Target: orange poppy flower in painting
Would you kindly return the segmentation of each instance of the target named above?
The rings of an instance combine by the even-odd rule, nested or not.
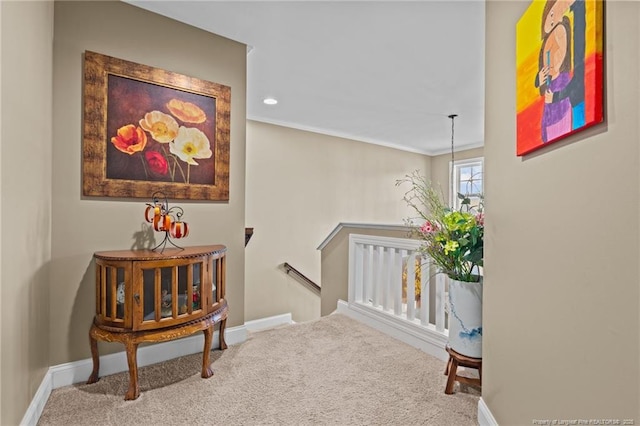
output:
[[[207,117],[203,110],[199,107],[193,103],[179,100],[174,98],[167,103],[167,107],[173,115],[182,121],[186,123],[202,123],[206,121]]]
[[[117,136],[111,138],[111,141],[116,148],[120,151],[130,155],[143,151],[146,146],[147,140],[146,134],[141,128],[131,124],[119,128],[117,132]]]

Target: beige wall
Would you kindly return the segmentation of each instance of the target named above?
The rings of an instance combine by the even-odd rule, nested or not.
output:
[[[451,173],[449,165],[451,161],[451,153],[431,157],[431,173],[430,178],[433,183],[440,186],[446,202],[448,203],[449,201],[451,185],[450,181]],[[454,161],[483,157],[484,148],[476,148],[474,149],[454,152]]]
[[[281,266],[286,261],[319,285],[321,272],[319,245],[340,222],[399,224],[411,213],[402,201],[403,189],[395,186],[395,181],[416,169],[429,174],[429,157],[364,143],[257,122],[247,121],[247,210],[246,225],[254,228],[254,234],[246,249],[246,319],[250,320],[290,312],[296,322],[320,317],[320,299],[282,271]]]
[[[633,419],[640,422],[639,319],[640,200],[639,105],[639,94],[640,2],[606,1],[606,123],[523,157],[515,156],[515,26],[529,2],[488,1],[486,5],[485,198],[486,214],[483,367],[482,397],[500,425],[532,424],[532,419]]]
[[[1,320],[1,378],[0,425],[18,424],[49,367],[48,325],[49,321],[49,268],[51,256],[51,194],[52,62],[53,2],[4,2],[0,4],[1,18],[1,106],[2,112],[1,141],[0,188],[2,202],[0,214],[1,250],[0,264]]]
[[[3,368],[2,347],[3,338],[2,333],[2,311],[3,313],[2,304],[2,268],[3,259],[2,256],[2,244],[0,244],[0,380],[2,375]],[[0,138],[0,188],[2,188],[2,148],[2,129],[3,131],[2,122],[2,103],[4,102],[4,98],[2,98],[2,77],[3,73],[0,60]],[[2,229],[4,226],[2,220],[2,199],[0,196],[0,243],[2,240]],[[2,384],[0,383],[0,423],[4,420],[2,416],[3,411],[1,407],[5,404],[2,399]],[[2,50],[2,39],[3,41],[1,26],[0,28],[0,53]],[[0,4],[0,26],[2,21],[2,4]]]
[[[1,380],[3,364],[2,363],[2,326],[1,328],[2,320],[2,265],[3,261],[2,256],[2,244],[0,244],[0,380]],[[2,139],[2,101],[0,101],[0,188],[2,188],[2,151],[1,147]],[[2,200],[0,196],[0,241],[2,241],[2,230],[3,226],[2,217]],[[2,386],[0,382],[0,422],[3,422],[2,411],[3,413],[2,407],[3,403],[2,396]],[[2,68],[0,65],[0,99],[2,99]],[[1,47],[3,38],[1,28],[0,29],[0,51],[2,51]],[[2,6],[0,3],[0,26],[2,21]]]
[[[165,69],[230,86],[232,93],[231,107],[230,202],[178,202],[185,210],[185,219],[191,226],[190,236],[182,242],[186,245],[221,243],[228,247],[227,268],[227,296],[230,307],[229,327],[244,323],[244,266],[246,46],[151,13],[122,2],[55,2],[54,66],[53,217],[51,284],[51,327],[50,331],[51,365],[88,358],[90,354],[87,335],[94,313],[94,267],[91,257],[94,251],[128,248],[133,244],[135,234],[143,225],[144,199],[114,199],[84,198],[81,194],[82,100],[83,51],[89,50],[143,64]],[[122,345],[101,343],[101,354],[123,350]]]

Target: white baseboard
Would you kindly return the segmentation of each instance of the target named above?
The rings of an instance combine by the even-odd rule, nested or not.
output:
[[[35,426],[53,389],[86,381],[90,375],[93,367],[92,359],[85,359],[50,367],[42,381],[23,417],[20,425]],[[141,367],[183,356],[202,352],[204,344],[204,333],[198,333],[191,336],[171,341],[140,347],[137,353],[138,366]],[[122,352],[100,356],[100,376],[110,375],[128,370],[126,354],[123,350]],[[247,338],[247,326],[243,326],[230,327],[225,330],[225,340],[228,345],[243,343]],[[215,330],[212,342],[212,349],[219,347],[219,331]],[[268,323],[277,321],[267,318],[256,322]]]
[[[149,365],[183,356],[202,352],[204,344],[204,333],[198,333],[185,338],[139,347],[137,354],[137,361],[139,368]],[[91,359],[77,361],[54,366],[49,368],[52,378],[52,390],[62,387],[85,381],[90,375],[94,364]],[[100,376],[105,376],[129,370],[125,351],[100,356]],[[229,327],[225,332],[225,341],[231,345],[245,341],[247,336],[246,326]],[[219,348],[219,332],[215,330],[212,341],[212,349]]]
[[[349,303],[339,299],[336,312],[346,315],[370,326],[401,341],[419,349],[446,362],[450,358],[445,349],[448,338],[443,335],[425,330],[421,327],[406,322],[402,320],[381,315],[377,312],[368,309],[364,306]]]
[[[480,426],[499,426],[488,407],[481,397],[478,403],[478,422]]]
[[[45,375],[30,404],[25,413],[20,423],[20,426],[36,426],[42,413],[48,399],[52,391],[52,386],[51,369],[49,369]]]
[[[263,330],[276,327],[281,325],[292,324],[293,322],[291,313],[284,314],[250,321],[245,321],[245,326],[248,332],[253,332]]]

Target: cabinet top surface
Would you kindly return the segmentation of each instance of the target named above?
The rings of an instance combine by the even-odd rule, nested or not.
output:
[[[110,260],[154,260],[175,259],[195,257],[204,255],[219,254],[226,252],[226,246],[222,245],[206,245],[204,246],[192,246],[181,249],[173,248],[166,248],[161,252],[148,249],[136,250],[120,250],[95,252],[94,257],[99,259]]]

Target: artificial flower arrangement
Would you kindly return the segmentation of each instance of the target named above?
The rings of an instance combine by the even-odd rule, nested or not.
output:
[[[444,273],[454,280],[466,282],[480,282],[480,269],[483,265],[484,217],[482,199],[478,207],[471,207],[470,198],[458,192],[458,196],[461,201],[461,209],[457,210],[448,207],[444,202],[441,193],[434,188],[431,182],[417,171],[397,181],[395,185],[409,184],[410,188],[405,194],[404,199],[407,204],[417,212],[421,219],[422,224],[416,225],[414,218],[406,221],[414,234],[424,241],[419,250],[424,255],[432,259],[439,272]]]

